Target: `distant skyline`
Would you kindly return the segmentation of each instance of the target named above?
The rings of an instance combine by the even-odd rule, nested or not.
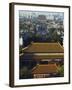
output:
[[[64,19],[64,13],[62,12],[53,12],[41,11],[30,11],[26,10],[28,11],[24,10],[20,10],[19,13],[19,17],[29,17],[30,16],[34,17],[38,17],[38,15],[45,15],[48,20],[49,16],[51,18],[52,17],[53,19],[54,16],[58,16],[59,18]]]

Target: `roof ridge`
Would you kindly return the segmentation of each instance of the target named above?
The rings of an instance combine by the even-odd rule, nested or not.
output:
[[[39,65],[38,63],[35,67],[33,67],[32,71],[36,69]]]
[[[64,49],[60,43],[58,41],[59,46],[64,50]]]
[[[40,64],[37,66],[43,66],[54,65],[56,66],[55,62],[54,64],[48,64],[42,65],[44,64]]]
[[[22,51],[26,50],[33,44],[29,44],[29,45],[23,48]]]
[[[41,44],[39,43],[44,44],[58,44],[58,42],[48,42],[50,43],[46,42],[33,42],[30,44]]]

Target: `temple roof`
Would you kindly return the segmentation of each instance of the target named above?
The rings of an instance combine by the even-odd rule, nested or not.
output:
[[[59,44],[61,43],[32,43],[25,49],[23,49],[24,54],[25,52],[30,53],[37,53],[35,52],[40,53],[63,53],[64,51],[63,47]]]
[[[56,65],[57,64],[47,64],[43,65],[37,65],[34,69],[33,67],[32,74],[46,74],[53,73],[57,73],[58,69]]]

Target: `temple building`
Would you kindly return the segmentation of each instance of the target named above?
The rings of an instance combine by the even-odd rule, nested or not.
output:
[[[24,62],[24,64],[29,66],[30,64],[32,72],[34,78],[45,77],[47,77],[53,75],[53,76],[56,75],[56,74],[58,70],[58,66],[60,65],[64,65],[64,50],[63,46],[61,46],[59,42],[53,43],[38,43],[32,42],[30,45],[25,48],[22,49],[22,53],[20,55],[20,59],[23,65]]]
[[[52,60],[57,61],[58,60],[59,61],[64,59],[64,50],[62,46],[61,47],[60,43],[34,43],[32,42],[29,46],[24,49],[23,48],[23,53],[29,56],[29,57],[32,56],[32,57],[28,59],[32,59],[31,58],[37,61],[54,61]]]

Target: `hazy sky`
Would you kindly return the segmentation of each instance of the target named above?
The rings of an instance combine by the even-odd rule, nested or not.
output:
[[[53,12],[41,11],[27,11],[21,10],[20,9],[19,14],[20,17],[24,16],[25,17],[30,16],[37,17],[39,15],[46,15],[46,17],[51,16],[57,15],[58,16],[62,18],[64,18],[64,13],[62,12]]]

